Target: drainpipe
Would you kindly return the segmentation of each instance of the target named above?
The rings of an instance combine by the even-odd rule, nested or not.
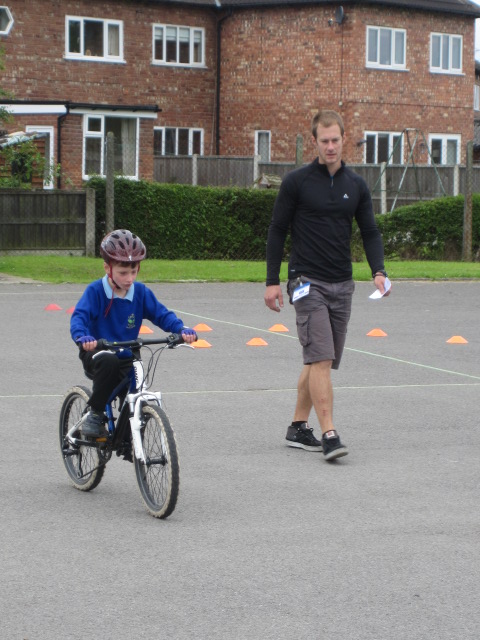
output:
[[[217,21],[217,53],[216,76],[216,110],[215,133],[216,156],[218,156],[220,152],[220,98],[221,54],[221,31],[223,22],[233,14],[232,9],[229,9],[227,13],[219,19]],[[221,8],[220,0],[215,0],[217,8]]]
[[[57,118],[57,165],[61,165],[62,148],[61,145],[61,128],[63,121],[68,115],[70,111],[70,106],[69,101],[65,103],[66,112]],[[57,189],[61,189],[61,173],[57,177]]]

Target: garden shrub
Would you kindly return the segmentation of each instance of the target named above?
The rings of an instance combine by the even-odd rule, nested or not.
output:
[[[149,257],[167,259],[198,259],[265,260],[265,248],[267,234],[277,190],[211,187],[156,183],[115,178],[115,227],[133,229],[147,244]],[[399,208],[390,213],[375,215],[382,235],[387,259],[444,260],[460,260],[462,254],[464,197],[458,196],[420,202]],[[96,238],[103,237],[105,230],[105,179],[93,177],[87,185],[96,190]],[[473,254],[478,257],[480,251],[480,193],[473,196]],[[352,238],[352,257],[354,261],[364,261],[365,256],[358,226],[354,222]],[[285,247],[285,258],[289,257],[289,237]]]

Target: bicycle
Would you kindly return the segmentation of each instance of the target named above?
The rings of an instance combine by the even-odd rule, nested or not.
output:
[[[177,333],[161,339],[140,339],[120,342],[98,341],[99,349],[119,353],[128,348],[133,356],[133,365],[128,374],[113,391],[105,407],[105,420],[107,427],[107,436],[98,438],[82,438],[81,426],[89,410],[87,404],[92,391],[81,384],[70,388],[65,395],[60,412],[59,431],[61,453],[67,473],[75,488],[82,491],[90,491],[96,488],[102,480],[107,462],[115,451],[117,456],[134,463],[137,481],[144,506],[153,517],[165,519],[174,511],[179,493],[179,464],[175,434],[163,407],[161,392],[150,392],[159,357],[165,348],[171,349],[180,346],[188,346]],[[149,349],[150,357],[146,366],[142,360],[141,350],[144,346]],[[163,345],[157,350],[150,349],[151,345]]]

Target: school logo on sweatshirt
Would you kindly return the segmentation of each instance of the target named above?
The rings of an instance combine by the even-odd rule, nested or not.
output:
[[[132,314],[128,317],[127,322],[127,329],[131,329],[135,328],[136,323],[135,320],[135,316],[136,315]]]

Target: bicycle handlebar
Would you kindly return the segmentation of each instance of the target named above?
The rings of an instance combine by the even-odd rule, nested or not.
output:
[[[147,338],[149,339],[137,338],[135,340],[125,341],[111,342],[104,339],[97,340],[97,348],[102,349],[140,348],[144,346],[153,345],[165,344],[169,349],[179,345],[184,344],[184,340],[180,334],[173,333],[165,338]]]

